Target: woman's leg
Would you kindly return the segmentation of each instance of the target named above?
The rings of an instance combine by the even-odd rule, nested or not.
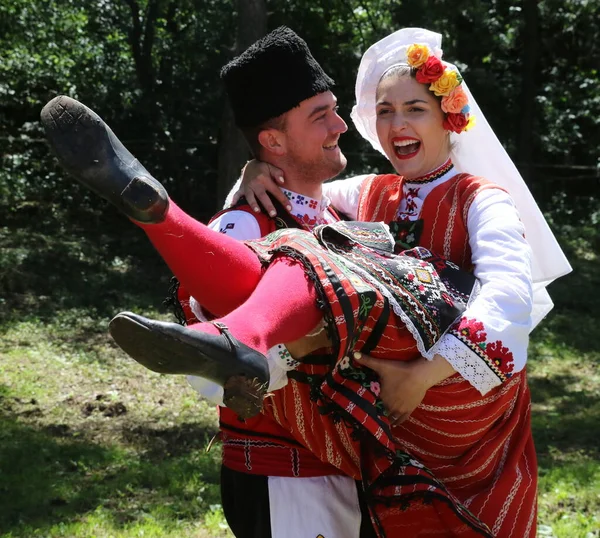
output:
[[[80,182],[107,200],[143,229],[185,288],[206,308],[215,315],[221,315],[241,305],[257,284],[261,275],[261,265],[255,255],[241,243],[231,238],[213,231],[190,217],[169,200],[166,190],[123,145],[105,122],[93,111],[78,101],[65,96],[59,96],[48,103],[41,112],[41,120],[51,147],[64,169]]]
[[[281,257],[275,260],[269,267],[248,299],[239,308],[214,321],[226,326],[233,336],[248,346],[264,354],[272,347],[280,343],[296,341],[310,333],[322,321],[322,313],[317,306],[317,296],[313,283],[309,281],[301,264],[290,259]],[[220,334],[218,327],[212,323],[199,323],[188,326],[189,330],[213,334]]]
[[[268,387],[269,371],[265,355],[268,349],[278,343],[297,340],[312,331],[323,318],[316,302],[317,296],[313,285],[308,279],[301,264],[282,257],[273,262],[247,301],[231,313],[213,322],[200,323],[187,327],[172,323],[151,320],[131,313],[120,313],[109,324],[111,334],[119,346],[135,360],[152,370],[161,373],[197,375],[220,384],[225,390],[224,400],[227,406],[246,419],[262,410],[262,399]]]
[[[262,275],[261,263],[255,254],[241,242],[226,235],[216,232],[189,216],[170,200],[163,222],[151,224],[132,221],[142,228],[170,269],[191,296],[210,313],[217,316],[230,312],[241,305],[258,285]]]

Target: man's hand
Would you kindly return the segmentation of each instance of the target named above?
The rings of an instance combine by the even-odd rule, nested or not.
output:
[[[373,370],[379,375],[381,388],[380,397],[387,410],[392,425],[400,424],[406,420],[410,415],[421,403],[427,390],[438,383],[454,374],[455,370],[443,357],[437,355],[430,361],[422,357],[411,361],[397,361],[386,359],[377,359],[355,351],[354,358],[359,364],[365,365]]]
[[[272,165],[256,160],[252,160],[247,163],[242,172],[242,182],[240,188],[234,195],[231,203],[234,204],[244,195],[248,203],[252,208],[254,212],[260,212],[260,207],[257,200],[261,203],[267,213],[273,218],[277,213],[267,193],[271,193],[289,212],[292,209],[288,199],[281,189],[278,185],[284,183],[283,171]]]

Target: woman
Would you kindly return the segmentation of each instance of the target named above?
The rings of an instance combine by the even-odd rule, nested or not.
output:
[[[528,424],[528,393],[522,368],[528,323],[509,336],[511,349],[497,342],[486,342],[484,328],[488,334],[501,333],[492,323],[489,327],[476,318],[465,318],[451,328],[475,357],[464,356],[452,364],[460,371],[465,362],[475,373],[472,377],[492,385],[497,381],[508,381],[504,386],[493,388],[493,396],[485,400],[462,378],[455,376],[428,392],[423,403],[410,420],[418,425],[418,432],[402,424],[397,446],[378,400],[379,386],[365,371],[338,355],[338,362],[322,383],[316,386],[318,400],[332,405],[327,411],[336,412],[336,418],[348,421],[362,435],[359,442],[348,435],[348,430],[335,426],[325,431],[323,446],[314,449],[337,466],[354,465],[371,493],[381,502],[390,502],[411,512],[377,511],[380,532],[389,535],[397,528],[425,531],[451,529],[458,534],[469,530],[485,535],[505,535],[503,527],[508,515],[512,522],[510,528],[523,536],[530,535],[534,528],[535,484],[533,478],[523,480],[525,470],[531,476],[535,456]],[[196,373],[188,369],[185,345],[193,347],[196,352],[217,356],[220,360],[214,361],[215,368],[231,358],[218,333],[224,332],[228,341],[243,350],[234,357],[249,377],[266,378],[261,372],[260,357],[239,342],[262,351],[274,343],[293,340],[310,331],[320,320],[321,312],[313,304],[314,299],[327,300],[332,311],[330,327],[337,329],[340,350],[369,347],[369,334],[379,331],[373,353],[408,360],[426,352],[445,374],[439,380],[452,371],[437,352],[447,326],[437,323],[422,324],[435,330],[422,334],[421,343],[428,338],[429,344],[417,350],[413,341],[399,322],[377,327],[387,306],[387,315],[406,323],[406,311],[396,312],[388,306],[395,298],[385,296],[385,290],[373,280],[374,274],[367,271],[369,266],[376,265],[376,274],[384,275],[389,254],[373,247],[386,243],[386,232],[378,229],[347,263],[342,260],[340,254],[347,254],[348,242],[360,245],[365,230],[359,227],[332,231],[347,238],[332,240],[326,254],[320,253],[313,240],[303,236],[282,238],[283,232],[263,243],[252,244],[262,262],[271,264],[263,278],[257,259],[250,257],[237,246],[198,228],[169,201],[156,183],[135,180],[123,187],[135,204],[142,198],[151,202],[145,212],[129,214],[140,223],[164,256],[168,256],[169,245],[160,243],[164,237],[186,231],[201,238],[201,252],[210,253],[211,271],[227,270],[224,257],[213,254],[229,249],[244,276],[244,281],[237,286],[238,297],[250,295],[243,305],[254,313],[260,312],[278,286],[287,285],[295,292],[286,297],[285,308],[289,312],[291,302],[297,301],[297,312],[293,307],[290,316],[271,319],[275,309],[271,308],[263,319],[254,316],[251,330],[246,328],[248,318],[240,308],[213,325],[201,324],[178,334],[175,328],[157,326],[165,338],[183,342],[181,361],[176,355],[169,360],[181,368],[180,373]],[[422,161],[421,168],[448,154],[448,140],[433,128],[434,122],[427,124],[432,130],[408,132],[409,137],[396,134],[397,126],[384,123],[387,115],[396,116],[396,111],[410,102],[409,113],[423,113],[413,105],[429,106],[434,117],[436,110],[427,94],[413,95],[407,100],[402,92],[398,93],[400,74],[387,69],[375,82],[378,100],[377,132],[393,161]],[[465,269],[477,264],[476,255],[470,256],[465,247],[467,228],[460,218],[470,218],[470,204],[486,190],[497,191],[487,181],[461,176],[450,183],[463,189],[449,189],[451,166],[444,161],[442,168],[426,179],[437,188],[441,179],[446,185],[436,207],[439,215],[450,192],[455,203],[449,204],[454,218],[450,233],[445,218],[444,234],[438,236],[435,226],[422,226],[430,236],[431,247],[441,250]],[[401,208],[400,184],[397,178],[383,175],[383,179],[374,178],[360,190],[360,217],[379,219],[379,212],[388,210],[394,204]],[[476,509],[480,518],[493,527],[491,534],[449,494],[420,463],[405,457],[393,457],[396,447],[405,447],[436,467],[435,471],[467,505]],[[135,332],[136,325],[140,328],[139,335],[154,328],[151,321],[128,315],[116,318],[112,328],[118,339],[120,326]],[[322,285],[317,296],[314,288],[305,284],[304,269],[286,258],[273,256],[273,251],[301,258],[303,263],[315,270],[314,282]],[[522,279],[515,278],[512,290],[522,303],[527,303],[528,290],[527,263],[519,265]],[[327,445],[327,431],[337,434],[342,443],[346,441],[345,453],[349,460],[341,463]],[[449,413],[443,420],[454,423],[454,429],[433,427],[428,421],[431,415]],[[523,247],[522,230],[513,220],[508,240]],[[406,197],[404,214],[414,216],[418,192],[413,192],[412,198]],[[438,113],[438,118],[450,128],[459,129],[462,120]],[[193,293],[195,289],[187,283],[199,277],[175,270],[176,274]],[[503,503],[499,509],[497,500],[489,501],[492,493],[521,503],[515,510],[513,502]],[[419,303],[417,311],[422,319],[426,312],[439,312],[439,305],[427,311],[426,300]],[[449,306],[455,306],[462,294],[459,288],[451,297],[444,297]],[[507,248],[511,264],[525,250]],[[208,335],[201,347],[196,346],[192,333]],[[403,282],[392,273],[390,285],[402,291]],[[409,504],[412,494],[432,504]],[[349,276],[353,271],[363,277],[356,282],[338,277]],[[432,506],[435,513],[430,526],[425,515]],[[364,458],[367,449],[375,451],[380,448],[377,457]],[[421,87],[409,79],[406,86],[412,92]],[[435,280],[435,268],[429,263],[430,273],[424,279]],[[461,526],[447,520],[457,515],[465,523]],[[529,314],[526,305],[516,314],[527,319]],[[332,276],[318,271],[337,265]],[[449,435],[461,441],[451,445],[445,444]],[[526,432],[518,441],[513,434],[522,428]],[[267,411],[277,415],[277,404],[267,406]],[[488,505],[493,505],[495,516],[487,518]],[[349,305],[343,305],[337,299],[345,297],[351,300]],[[439,67],[434,60],[423,64],[433,68]],[[339,285],[334,292],[329,287],[335,280]],[[480,297],[485,297],[486,278],[482,278],[484,286]],[[388,192],[395,188],[397,196],[391,199]],[[370,293],[372,301],[371,308],[365,306]],[[320,243],[327,243],[325,228]],[[483,446],[490,449],[482,460]],[[398,345],[394,347],[384,345],[388,340]],[[483,315],[492,303],[484,303]],[[480,367],[481,361],[493,374]],[[163,364],[149,364],[158,370]],[[486,413],[472,413],[483,407]],[[499,218],[506,222],[509,212]],[[510,480],[514,487],[504,490]],[[378,197],[365,195],[375,191]],[[437,454],[428,448],[437,446]],[[445,525],[436,527],[438,519]],[[461,475],[456,475],[456,468],[461,469]],[[345,263],[353,266],[349,272]],[[513,288],[518,281],[522,287]],[[415,234],[416,226],[408,234]],[[475,299],[467,310],[477,303]],[[229,335],[227,325],[233,334]]]
[[[362,58],[356,88],[357,103],[351,115],[360,133],[389,159],[400,176],[364,176],[331,183],[325,192],[336,208],[359,220],[386,220],[404,247],[422,245],[467,269],[472,268],[482,283],[482,292],[469,306],[456,326],[438,343],[437,350],[460,374],[428,390],[420,406],[394,432],[399,445],[424,463],[499,536],[535,536],[535,458],[529,425],[529,396],[524,373],[528,333],[552,307],[545,285],[571,270],[524,183],[479,110],[465,83],[448,76],[436,84],[446,70],[457,72],[454,67],[440,62],[440,35],[417,29],[403,29],[372,46]],[[389,376],[382,379],[382,398],[393,415],[413,406],[402,398],[412,390],[404,370],[395,375],[376,361],[366,363]],[[523,231],[507,189],[515,199],[532,250],[533,312],[528,312],[525,275],[529,262],[517,255]],[[510,377],[497,377],[492,366],[512,358]],[[280,172],[271,168],[254,187],[262,194],[265,175],[281,176]],[[495,182],[466,177],[457,170],[475,173]],[[473,114],[477,116],[477,125],[467,132],[463,131]],[[280,191],[269,178],[268,188],[276,197]],[[252,190],[244,191],[249,202],[255,202]],[[260,198],[267,211],[271,202]]]

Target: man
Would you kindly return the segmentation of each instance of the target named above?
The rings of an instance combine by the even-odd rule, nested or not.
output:
[[[348,128],[337,113],[336,100],[330,90],[333,83],[310,54],[305,42],[287,28],[279,28],[260,40],[224,68],[222,73],[238,125],[244,133],[255,155],[285,171],[293,220],[285,222],[253,214],[249,207],[243,205],[217,216],[211,226],[239,239],[257,238],[284,225],[311,228],[316,224],[338,220],[322,196],[322,183],[344,170],[346,160],[337,145],[339,137]],[[262,416],[243,421],[229,410],[222,407],[220,418],[221,434],[224,442],[222,476],[223,507],[229,524],[238,538],[324,537],[363,538],[374,535],[365,509],[362,516],[356,483],[319,460],[303,447],[281,426]],[[202,305],[215,315],[231,310],[235,305],[227,304],[224,297],[211,294],[209,271],[205,280],[183,255],[194,251],[184,233],[176,237],[167,230],[160,231],[168,202],[164,189],[153,183],[150,175],[127,151],[99,117],[82,105],[66,98],[58,98],[45,106],[42,116],[50,141],[66,169],[117,206],[144,230],[175,274],[189,276],[184,284]],[[184,306],[188,320],[193,321],[191,312],[201,313],[192,298]],[[282,347],[274,351],[274,360],[290,361],[289,355]],[[206,396],[211,392],[210,385],[197,379],[192,381]],[[204,285],[196,293],[192,288],[196,279]],[[97,155],[88,154],[93,146],[100,149]]]
[[[292,218],[279,219],[254,212],[246,202],[216,215],[209,226],[239,240],[256,239],[284,226],[310,229],[315,225],[339,219],[322,194],[322,184],[340,173],[346,167],[346,160],[337,143],[340,135],[348,128],[337,112],[336,100],[330,89],[334,84],[314,59],[303,40],[287,28],[278,28],[252,46],[224,67],[221,76],[225,84],[237,125],[243,133],[254,156],[286,170],[286,194]],[[357,488],[351,479],[339,475],[339,471],[322,463],[272,420],[260,415],[242,422],[229,408],[221,407],[219,412],[223,452],[221,483],[224,512],[233,531],[239,537],[294,536],[292,528],[302,531],[299,536],[313,536],[310,525],[315,525],[314,536],[369,536],[373,532],[365,509],[362,518],[356,510]],[[270,350],[271,388],[280,388],[286,361],[292,360],[284,346]],[[223,391],[221,387],[205,379],[189,377],[190,383],[204,396],[220,404]],[[190,298],[190,312],[203,315],[196,300]],[[325,508],[327,522],[314,517]],[[185,293],[180,293],[181,302],[186,309]]]

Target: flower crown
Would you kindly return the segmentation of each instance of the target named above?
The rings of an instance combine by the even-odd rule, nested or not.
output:
[[[441,108],[445,115],[443,126],[447,130],[457,133],[469,130],[475,123],[475,117],[469,113],[468,97],[461,86],[463,80],[459,73],[446,67],[439,57],[431,53],[427,45],[413,44],[407,50],[407,64],[416,69],[416,81],[425,84],[430,84],[429,89],[437,96],[442,96]]]

